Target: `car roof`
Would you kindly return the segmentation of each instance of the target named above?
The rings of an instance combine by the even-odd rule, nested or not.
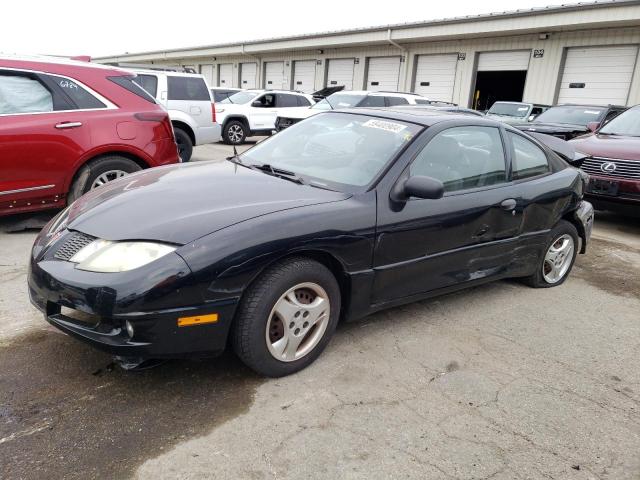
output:
[[[155,75],[159,76],[163,75],[167,76],[186,77],[193,77],[204,78],[202,74],[185,72],[180,72],[159,70],[147,69],[119,67],[127,71],[135,73],[139,73],[147,75]]]
[[[278,89],[247,89],[242,91],[249,92],[264,93],[268,92],[273,93],[283,93],[296,95],[311,96],[311,94],[309,94],[299,91],[292,90]]]
[[[421,95],[414,93],[397,92],[389,91],[378,91],[356,90],[342,90],[335,93],[331,95],[352,95],[375,96],[404,96],[421,97]]]
[[[554,105],[550,108],[557,107],[577,107],[600,108],[604,109],[611,108],[619,108],[626,109],[629,107],[619,105],[607,104],[608,105],[588,104],[580,104],[568,103],[564,103],[562,104]]]
[[[42,55],[22,55],[6,54],[0,52],[0,62],[7,62],[12,64],[12,68],[19,68],[18,64],[23,68],[32,70],[45,69],[47,64],[58,67],[69,67],[90,69],[94,69],[102,71],[118,72],[120,74],[124,74],[128,72],[121,68],[108,65],[99,64],[88,61],[77,60],[66,57],[58,57]]]
[[[360,107],[327,111],[326,113],[338,113],[342,112],[347,113],[372,116],[394,120],[413,123],[428,127],[444,121],[458,120],[473,121],[474,124],[484,124],[494,126],[500,126],[500,122],[483,117],[468,115],[462,115],[458,112],[446,111],[422,108],[419,106],[404,106],[395,107],[369,108]]]

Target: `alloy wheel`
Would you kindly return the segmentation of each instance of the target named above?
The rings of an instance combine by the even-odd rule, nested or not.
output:
[[[243,133],[243,132],[242,128],[238,125],[231,125],[228,129],[228,136],[229,140],[233,143],[240,143],[242,139]]]
[[[307,282],[295,286],[286,291],[275,304],[271,312],[266,326],[265,337],[268,349],[272,356],[278,360],[285,362],[295,361],[310,353],[318,344],[322,338],[329,322],[330,316],[330,301],[327,293],[322,287],[315,283]]]
[[[575,246],[573,238],[567,234],[563,234],[553,242],[547,251],[542,267],[542,272],[544,280],[550,284],[558,283],[567,273],[571,265],[573,258],[573,254]]]
[[[92,189],[99,187],[111,181],[115,180],[124,176],[129,173],[122,170],[110,170],[101,174],[96,178],[91,186],[91,190]]]

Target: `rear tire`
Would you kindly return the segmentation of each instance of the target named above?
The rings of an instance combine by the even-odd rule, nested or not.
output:
[[[178,149],[179,155],[183,163],[184,162],[189,162],[192,156],[193,150],[193,143],[188,133],[183,130],[179,128],[174,128],[174,132]]]
[[[233,120],[228,122],[225,126],[224,131],[224,142],[228,144],[237,145],[243,144],[247,136],[247,129],[245,125],[241,121]]]
[[[87,163],[79,170],[68,194],[68,203],[70,204],[85,193],[106,183],[131,173],[141,170],[141,167],[134,161],[122,156],[114,155],[110,155],[95,159]]]
[[[575,261],[579,247],[579,238],[578,233],[574,225],[567,221],[561,220],[552,230],[543,255],[539,261],[534,274],[523,279],[525,283],[534,288],[548,288],[561,285],[568,278]]]
[[[308,366],[320,355],[332,337],[339,319],[341,299],[339,286],[333,274],[323,265],[308,258],[293,258],[277,264],[266,270],[246,291],[240,304],[231,334],[231,342],[236,353],[245,364],[259,374],[271,377],[280,377],[294,373]]]

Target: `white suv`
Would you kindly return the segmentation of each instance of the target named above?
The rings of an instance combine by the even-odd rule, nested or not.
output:
[[[211,97],[210,89],[202,75],[191,73],[141,69],[128,69],[138,76],[133,80],[142,87],[167,109],[173,126],[180,156],[183,162],[189,161],[194,145],[200,145],[219,141],[221,137],[221,126],[216,121],[215,106]]]
[[[364,91],[341,91],[334,93],[308,108],[304,109],[285,109],[279,111],[275,127],[277,132],[300,121],[323,111],[343,108],[364,107],[386,107],[402,105],[406,105],[427,104],[431,103],[428,99],[413,93],[392,92],[376,91],[378,92]]]
[[[301,92],[281,90],[244,90],[228,97],[217,104],[216,109],[218,122],[222,125],[222,135],[225,143],[234,144],[240,144],[244,142],[246,137],[257,135],[270,135],[275,128],[275,121],[281,109],[294,110],[305,110],[315,103],[312,96]]]

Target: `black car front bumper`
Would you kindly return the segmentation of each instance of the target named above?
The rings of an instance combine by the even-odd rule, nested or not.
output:
[[[98,349],[120,357],[153,358],[170,358],[217,355],[224,350],[230,325],[237,305],[238,298],[214,299],[204,298],[198,285],[194,284],[190,269],[178,254],[170,254],[144,267],[127,272],[117,273],[97,273],[78,270],[72,262],[57,260],[46,254],[41,258],[31,258],[28,283],[31,302],[43,313],[46,321],[66,333]],[[210,320],[215,313],[217,320],[180,327],[178,319],[207,316]],[[133,336],[127,330],[127,321],[133,330]]]

